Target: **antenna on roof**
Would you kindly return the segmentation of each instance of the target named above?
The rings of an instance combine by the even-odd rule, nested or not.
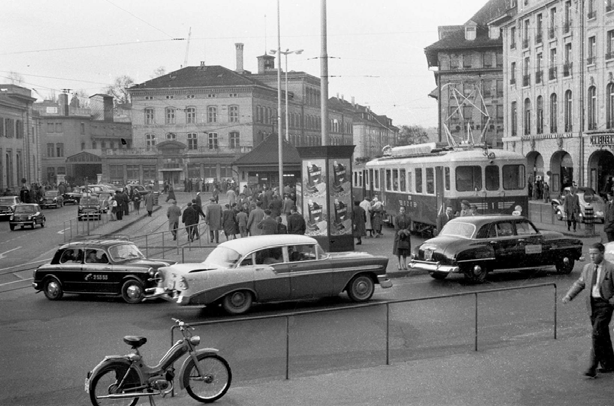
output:
[[[188,60],[189,50],[191,35],[191,28],[190,26],[188,36],[186,48],[184,60],[183,67],[187,67],[188,65]]]

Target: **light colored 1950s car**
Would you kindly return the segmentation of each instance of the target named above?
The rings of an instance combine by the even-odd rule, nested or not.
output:
[[[386,277],[387,257],[355,252],[326,253],[314,238],[298,235],[268,235],[236,239],[222,243],[212,251],[203,263],[189,263],[160,268],[157,275],[159,281],[156,289],[149,290],[149,297],[164,297],[168,300],[174,300],[181,305],[221,305],[229,314],[240,314],[246,312],[254,302],[286,301],[335,296],[346,290],[351,300],[358,302],[368,301],[374,293],[375,283],[384,288],[392,287],[392,282]]]

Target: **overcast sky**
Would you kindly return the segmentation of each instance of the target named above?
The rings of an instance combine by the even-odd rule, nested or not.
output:
[[[18,72],[23,78],[22,86],[38,90],[32,94],[40,99],[63,89],[82,90],[89,95],[97,93],[119,76],[128,75],[138,83],[151,79],[156,68],[163,67],[167,73],[179,69],[187,56],[188,65],[198,65],[204,60],[207,65],[219,65],[235,70],[235,42],[244,43],[244,69],[257,73],[257,57],[277,47],[277,0],[56,0],[29,0],[25,1],[3,1],[0,16],[0,83],[8,83],[9,72]],[[426,95],[435,88],[434,75],[427,68],[424,48],[437,41],[437,26],[442,25],[461,25],[477,12],[488,0],[327,0],[329,73],[329,96],[343,96],[347,100],[370,106],[375,113],[391,116],[394,125],[420,125],[428,127],[437,126],[436,101]],[[288,56],[288,69],[306,72],[320,78],[321,30],[321,0],[280,0],[281,22],[281,50],[305,50],[302,54]],[[188,48],[188,34],[191,27],[191,34]]]

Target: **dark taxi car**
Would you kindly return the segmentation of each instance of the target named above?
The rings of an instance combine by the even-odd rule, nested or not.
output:
[[[91,196],[83,196],[79,202],[78,211],[78,221],[93,219],[100,220],[103,210],[103,205],[99,198]]]
[[[33,230],[36,225],[40,225],[42,229],[45,225],[46,219],[39,205],[37,204],[27,204],[21,203],[16,205],[13,213],[9,219],[9,226],[12,232],[19,225],[22,229],[28,224]]]
[[[326,253],[314,238],[297,235],[266,235],[231,240],[218,245],[202,263],[187,263],[161,268],[158,275],[159,283],[151,297],[164,297],[168,300],[175,300],[180,305],[221,305],[228,314],[240,314],[248,311],[253,302],[291,301],[336,296],[345,291],[353,302],[367,302],[372,296],[377,283],[383,288],[390,288],[392,283],[386,274],[388,258],[359,252],[346,252]]]
[[[43,291],[48,300],[58,300],[66,293],[107,295],[116,296],[121,296],[125,302],[132,304],[141,302],[144,297],[145,289],[154,287],[157,283],[152,279],[159,267],[174,265],[175,261],[169,261],[146,259],[136,245],[130,241],[117,239],[115,240],[88,240],[72,242],[61,246],[55,254],[51,263],[40,266],[34,271],[33,280],[33,286],[36,291]]]
[[[46,208],[52,207],[57,208],[63,207],[64,201],[62,194],[57,190],[46,190],[44,194],[43,198],[40,204],[41,207]]]
[[[0,219],[4,218],[8,219],[13,213],[15,208],[20,202],[20,198],[17,196],[0,196]]]
[[[552,231],[540,231],[526,218],[519,216],[466,216],[453,219],[446,224],[438,236],[426,241],[415,249],[409,266],[415,270],[426,270],[434,279],[445,279],[449,273],[461,273],[471,282],[482,283],[489,272],[496,270],[510,270],[531,271],[548,266],[555,266],[558,272],[566,274],[572,271],[576,260],[582,259],[582,243],[580,239],[566,237],[560,233]]]

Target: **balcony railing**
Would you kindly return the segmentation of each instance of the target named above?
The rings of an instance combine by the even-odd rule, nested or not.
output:
[[[535,72],[535,84],[542,83],[543,73],[542,69]]]
[[[528,75],[523,75],[523,86],[529,86],[531,83],[530,78],[530,74],[526,74]]]
[[[572,75],[572,62],[567,62],[569,63],[565,63],[563,67],[563,75],[564,77],[568,77]]]
[[[549,80],[555,80],[557,77],[557,67],[553,67],[549,68]]]
[[[548,29],[548,35],[549,39],[551,39],[555,38],[556,28],[557,27],[552,27]]]

